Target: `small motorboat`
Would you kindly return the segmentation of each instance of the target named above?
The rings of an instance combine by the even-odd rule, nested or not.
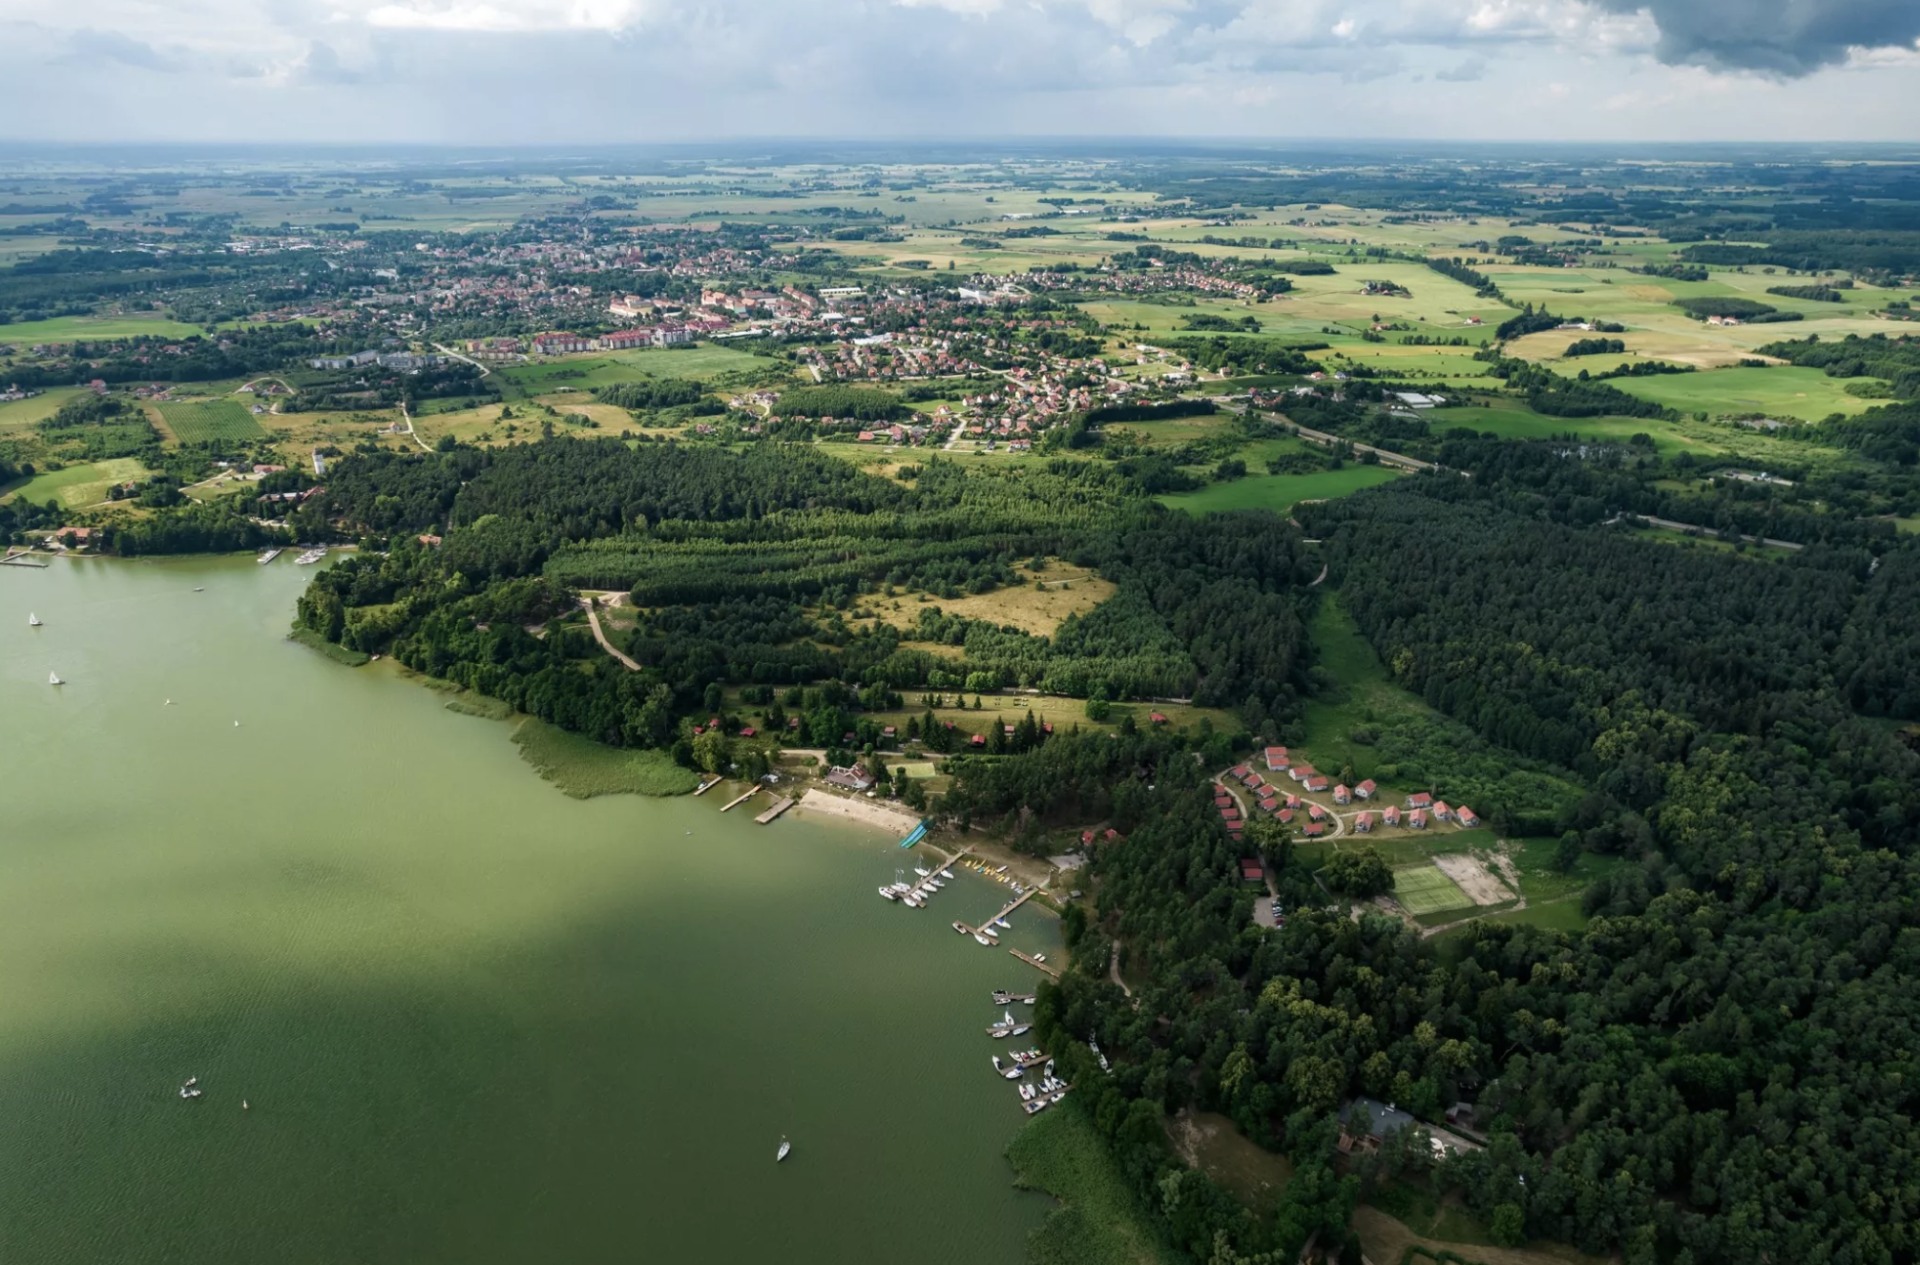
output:
[[[898,899],[898,894],[889,887],[885,886],[878,887],[879,894],[890,901],[894,901]]]
[[[776,1162],[782,1161],[788,1156],[792,1148],[792,1143],[783,1137],[776,1154]]]
[[[196,586],[193,591],[196,592],[204,592],[204,586]]]
[[[994,920],[993,925],[1001,929],[1011,930],[1011,927],[1004,917],[999,917]]]
[[[1046,1101],[1037,1099],[1023,1104],[1024,1111],[1029,1115],[1033,1115],[1044,1109],[1047,1105]]]
[[[954,930],[958,933],[964,935],[968,934],[968,929],[962,922],[956,921],[951,924]]]
[[[1002,1068],[1000,1056],[995,1055],[991,1056],[992,1064],[996,1072],[1000,1072],[1004,1074],[1004,1069]]]
[[[243,1099],[241,1103],[243,1110],[249,1110],[250,1106],[247,1100]]]

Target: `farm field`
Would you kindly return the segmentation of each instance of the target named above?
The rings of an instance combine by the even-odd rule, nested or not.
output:
[[[158,408],[167,426],[181,443],[188,444],[227,440],[237,441],[264,438],[267,434],[247,407],[230,399],[172,401],[160,404]]]
[[[77,509],[97,504],[107,499],[106,492],[112,485],[148,478],[152,474],[135,458],[127,457],[71,465],[59,471],[41,474],[9,491],[4,499],[25,499],[37,504],[44,504],[49,500],[56,500],[66,508]]]
[[[19,344],[23,345],[151,336],[169,338],[184,338],[203,335],[205,331],[201,327],[157,316],[79,316],[10,324],[0,327],[0,344]]]
[[[1611,417],[1585,418],[1557,418],[1536,413],[1521,404],[1502,404],[1487,408],[1455,407],[1432,410],[1425,415],[1437,434],[1455,426],[1504,439],[1547,439],[1572,435],[1580,439],[1626,444],[1634,434],[1647,434],[1654,440],[1655,450],[1665,457],[1686,450],[1703,457],[1732,455],[1731,449],[1679,431],[1673,424],[1647,418]]]
[[[1819,369],[1779,366],[1764,369],[1724,368],[1690,374],[1613,380],[1612,385],[1630,394],[1686,413],[1705,412],[1713,415],[1757,413],[1812,422],[1836,413],[1847,415],[1860,413],[1879,403],[1846,394],[1841,379],[1828,378]]]
[[[1395,869],[1393,894],[1396,900],[1415,916],[1438,913],[1473,907],[1474,903],[1453,879],[1431,863]]]
[[[1400,475],[1390,467],[1349,464],[1343,468],[1298,475],[1255,475],[1210,485],[1196,492],[1168,494],[1158,498],[1163,505],[1197,515],[1247,509],[1266,509],[1283,514],[1302,501],[1334,498],[1391,481]]]
[[[906,630],[917,626],[921,610],[932,608],[945,614],[1013,626],[1037,635],[1050,635],[1070,614],[1085,614],[1118,591],[1115,585],[1097,576],[1054,560],[1041,572],[1020,568],[1020,582],[985,594],[921,602],[910,596],[868,599],[881,621]],[[1044,589],[1035,587],[1035,580],[1047,583]]]
[[[568,388],[587,391],[595,387],[658,377],[709,379],[730,371],[784,369],[782,363],[730,348],[699,344],[683,349],[657,349],[607,353],[496,369],[489,381],[499,381],[504,395],[515,399],[541,395]]]

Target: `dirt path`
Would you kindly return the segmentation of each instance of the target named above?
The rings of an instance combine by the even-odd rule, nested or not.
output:
[[[1314,587],[1320,585],[1327,577],[1329,573],[1330,564],[1323,563],[1322,570],[1310,584],[1309,587]]]
[[[1124,995],[1131,999],[1133,995],[1121,975],[1120,968],[1121,945],[1120,940],[1116,939],[1112,942],[1110,955],[1109,972],[1110,980],[1121,989]]]
[[[426,452],[432,452],[431,447],[422,439],[418,436],[411,416],[403,399],[399,404],[400,411],[407,425],[407,435],[412,438],[421,449]]]
[[[596,640],[609,655],[621,663],[631,671],[641,671],[641,665],[613,646],[605,635],[597,617],[597,612],[592,598],[583,598],[582,603],[587,613],[592,632]]]

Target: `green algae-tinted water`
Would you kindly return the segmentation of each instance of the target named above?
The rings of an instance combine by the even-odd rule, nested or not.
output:
[[[568,800],[522,765],[502,723],[461,717],[381,664],[349,671],[283,639],[305,573],[283,559],[265,569],[244,558],[0,569],[0,1260],[12,1265],[78,1262],[291,1265],[361,1262],[1017,1262],[1045,1201],[1015,1192],[1002,1150],[1023,1121],[1011,1088],[991,1074],[990,987],[1033,986],[1032,968],[954,935],[950,921],[984,917],[1005,892],[965,872],[924,912],[880,901],[875,889],[910,861],[878,830],[793,816],[764,828],[706,798]],[[1023,909],[1010,946],[1057,949],[1057,923]],[[176,1091],[192,1075],[205,1095],[188,1103]],[[782,1133],[796,1144],[786,1164],[773,1163]]]

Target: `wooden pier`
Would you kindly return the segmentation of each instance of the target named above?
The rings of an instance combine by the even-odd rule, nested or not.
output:
[[[762,789],[756,785],[723,806],[720,811],[724,813],[750,799]]]
[[[978,928],[969,928],[970,932],[977,931],[997,938],[1000,930],[993,926],[997,920],[1005,917],[1017,909],[1028,900],[1039,894],[1041,890],[1038,886],[1029,889],[990,918]]]
[[[792,797],[782,797],[774,802],[767,810],[757,816],[755,820],[760,824],[768,824],[777,818],[794,805],[795,801]]]
[[[944,861],[932,867],[927,875],[914,883],[907,895],[919,896],[930,885],[932,880],[967,855],[972,847],[968,846],[953,854]],[[939,851],[930,845],[924,845],[931,851]],[[969,928],[969,933],[974,929]]]
[[[696,796],[704,795],[707,791],[718,785],[723,779],[716,776],[709,780],[702,783],[692,794]]]
[[[1061,973],[1060,969],[1038,960],[1032,956],[1018,949],[1010,949],[1009,953],[1055,979],[1060,978]]]
[[[29,552],[23,550],[19,552],[9,551],[4,558],[0,558],[0,564],[46,568],[50,565],[46,560],[33,557]]]

